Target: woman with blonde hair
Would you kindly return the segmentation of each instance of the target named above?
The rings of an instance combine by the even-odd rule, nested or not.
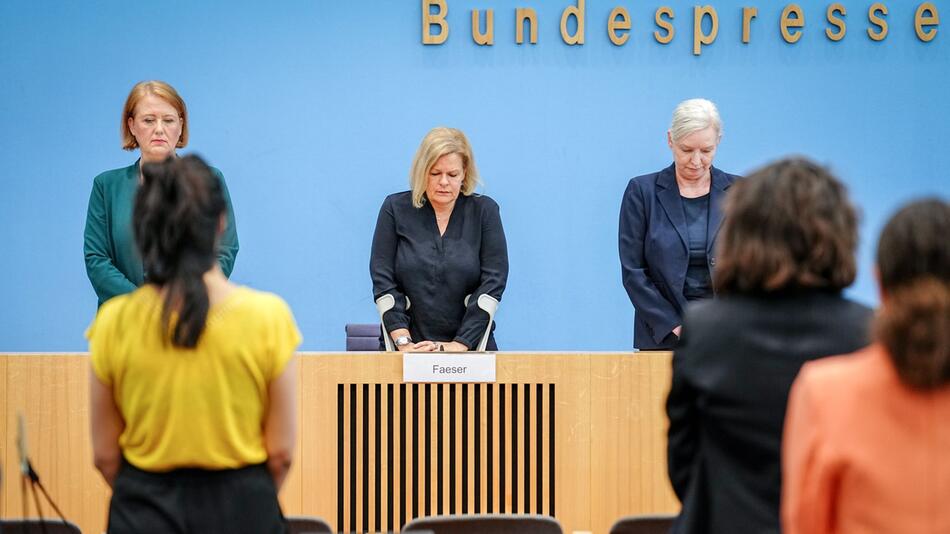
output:
[[[415,156],[410,173],[410,190],[387,196],[380,210],[372,245],[370,271],[375,299],[387,294],[394,296],[396,306],[384,315],[384,335],[390,335],[398,351],[444,351],[457,352],[475,349],[488,326],[488,316],[476,303],[478,295],[487,294],[500,301],[506,285],[508,272],[507,246],[497,203],[487,196],[474,193],[479,180],[473,153],[467,138],[460,130],[440,127],[432,130],[425,136]],[[492,333],[488,341],[487,350],[498,350]]]
[[[950,204],[943,200],[933,199],[910,203],[893,216],[882,231],[876,254],[881,304],[875,324],[873,345],[853,354],[805,364],[792,389],[784,432],[783,459],[782,517],[784,530],[787,534],[862,533],[898,533],[933,534],[950,532],[950,460],[950,299]]]
[[[176,149],[185,147],[189,139],[189,125],[187,109],[183,99],[172,86],[162,81],[151,80],[138,83],[130,91],[123,109],[120,127],[122,148],[129,151],[139,150],[141,158],[129,166],[104,172],[95,178],[88,205],[84,237],[84,253],[87,274],[97,295],[99,306],[112,297],[130,292],[144,283],[146,268],[136,250],[131,223],[133,202],[137,191],[142,183],[142,165],[177,156]],[[227,221],[217,254],[224,276],[230,276],[239,247],[234,216],[227,188],[219,169],[212,168],[212,172],[222,184],[224,198],[227,205]]]

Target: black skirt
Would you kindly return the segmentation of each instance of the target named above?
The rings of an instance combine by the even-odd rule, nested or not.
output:
[[[159,473],[141,470],[124,461],[115,481],[110,507],[107,532],[111,534],[140,533],[170,533],[179,534],[202,533],[264,533],[283,534],[289,531],[281,511],[272,477],[264,464],[224,470],[182,469]]]

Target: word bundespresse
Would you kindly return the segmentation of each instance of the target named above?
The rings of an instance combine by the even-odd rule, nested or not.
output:
[[[440,45],[448,39],[449,31],[447,0],[422,0],[422,43],[426,45]],[[719,16],[714,6],[707,5],[693,7],[693,55],[701,55],[703,46],[712,44],[718,36]],[[573,0],[577,3],[569,5],[563,10],[560,20],[561,39],[568,45],[584,45],[586,11],[585,0]],[[781,36],[787,43],[794,44],[801,38],[805,22],[805,11],[797,4],[787,4],[778,20]],[[936,37],[939,20],[938,10],[932,2],[923,2],[915,9],[914,28],[919,41],[930,42]],[[629,12],[624,7],[616,7],[610,12],[606,27],[609,39],[615,46],[623,46],[629,39],[632,26]],[[494,44],[494,9],[486,9],[483,28],[481,11],[475,8],[471,13],[471,31],[474,42],[479,45],[490,46]],[[865,33],[874,41],[884,41],[889,31],[887,6],[882,2],[870,4],[867,12],[868,26]],[[839,41],[845,37],[847,30],[846,20],[847,8],[838,2],[826,6],[825,19],[828,24],[824,32],[829,41]],[[524,44],[526,24],[531,45],[538,42],[538,15],[534,8],[515,8],[516,31],[515,44]],[[675,33],[673,22],[675,14],[673,8],[662,6],[655,11],[654,20],[657,29],[652,34],[658,43],[667,44],[673,40]],[[742,7],[742,42],[748,44],[751,40],[752,21],[758,17],[757,7]],[[573,34],[569,31],[568,23],[573,18],[575,22]],[[704,22],[709,20],[708,30],[704,30]],[[439,33],[431,33],[437,26]]]

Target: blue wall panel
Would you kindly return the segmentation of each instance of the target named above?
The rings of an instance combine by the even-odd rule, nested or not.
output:
[[[791,46],[781,39],[778,20],[784,4],[762,0],[709,0],[719,13],[719,38],[698,57],[692,54],[692,1],[587,0],[585,46],[567,47],[560,38],[559,19],[569,1],[448,0],[450,37],[442,46],[421,45],[421,2],[231,1],[140,3],[6,0],[0,6],[0,238],[5,254],[0,263],[0,351],[84,351],[83,332],[95,313],[95,301],[82,261],[82,233],[90,185],[97,172],[130,164],[136,157],[119,149],[118,130],[122,103],[131,85],[146,78],[172,82],[190,105],[192,139],[185,152],[198,152],[224,171],[233,197],[241,243],[233,280],[283,295],[295,310],[308,350],[341,350],[344,323],[375,321],[368,270],[369,246],[380,201],[390,192],[406,189],[408,168],[420,138],[434,125],[456,126],[469,133],[485,185],[482,191],[499,201],[509,241],[511,276],[497,319],[499,346],[517,350],[611,350],[631,347],[633,311],[621,286],[615,239],[620,197],[629,178],[670,164],[665,133],[673,106],[685,98],[704,96],[718,103],[726,127],[716,166],[741,174],[787,153],[803,153],[829,165],[846,181],[863,214],[859,279],[849,294],[870,304],[876,301],[871,271],[874,238],[886,218],[901,202],[925,194],[950,195],[946,141],[950,137],[950,60],[944,27],[930,44],[918,41],[912,25],[917,2],[888,1],[890,34],[880,43],[866,37],[868,3],[846,1],[848,35],[837,44],[824,37],[826,2],[802,1],[806,22],[801,41]],[[495,9],[495,46],[479,48],[471,40],[470,9]],[[515,45],[514,8],[535,7],[540,21],[538,45]],[[607,16],[616,5],[628,8],[633,24],[628,43],[618,48],[607,39]],[[652,37],[654,11],[664,4],[676,10],[674,42],[661,46]],[[740,43],[742,5],[758,7],[750,44]],[[935,1],[945,19],[950,16],[950,0]]]

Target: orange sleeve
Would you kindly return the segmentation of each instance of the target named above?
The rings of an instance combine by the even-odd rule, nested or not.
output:
[[[792,386],[783,432],[781,514],[782,527],[785,534],[820,534],[833,532],[838,474],[828,450],[827,436],[823,429],[820,398],[819,385],[810,369],[811,364],[806,364]]]

